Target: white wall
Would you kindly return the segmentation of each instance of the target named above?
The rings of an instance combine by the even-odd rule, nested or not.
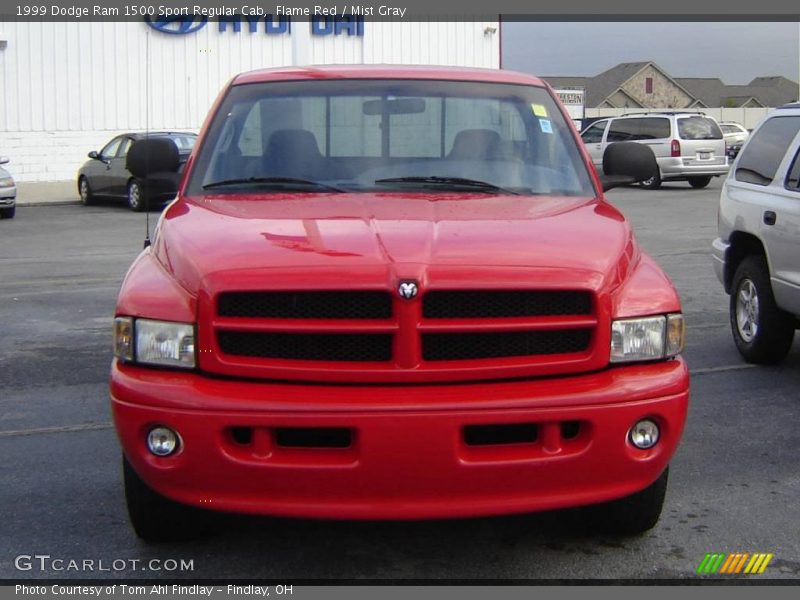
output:
[[[308,22],[293,22],[291,34],[265,35],[262,28],[251,34],[243,24],[242,33],[220,32],[215,21],[194,34],[170,35],[152,30],[143,22],[5,22],[6,47],[0,50],[0,154],[12,158],[8,168],[19,181],[46,181],[72,179],[89,151],[98,148],[119,132],[149,129],[198,130],[220,88],[235,74],[252,69],[297,64],[339,64],[356,63],[425,64],[498,68],[500,59],[499,34],[484,34],[486,27],[500,27],[496,22],[364,22],[362,36],[311,36]]]

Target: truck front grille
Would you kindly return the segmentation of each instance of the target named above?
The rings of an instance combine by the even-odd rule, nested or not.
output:
[[[532,356],[581,352],[587,349],[591,339],[591,329],[575,329],[571,330],[539,331],[523,331],[492,333],[462,333],[422,334],[423,358],[427,361],[461,360]]]
[[[592,304],[592,297],[589,292],[577,291],[551,291],[525,290],[491,291],[481,290],[477,291],[431,291],[423,298],[423,317],[428,318],[496,318],[565,315],[584,315],[591,314]]]
[[[474,380],[547,375],[595,370],[607,365],[610,342],[610,327],[601,326],[594,293],[583,290],[521,290],[517,289],[449,290],[421,290],[415,299],[402,299],[396,291],[384,290],[332,291],[222,291],[200,306],[200,369],[232,376],[279,379],[382,383]]]
[[[218,314],[223,317],[246,318],[322,319],[386,319],[392,316],[392,301],[389,293],[377,291],[314,291],[262,292],[227,292],[219,295]]]
[[[313,361],[374,362],[383,362],[391,359],[392,336],[384,334],[293,334],[274,332],[258,332],[218,331],[219,346],[223,353],[234,356]]]

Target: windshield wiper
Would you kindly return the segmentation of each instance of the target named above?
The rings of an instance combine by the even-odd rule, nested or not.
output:
[[[500,192],[515,195],[521,195],[519,192],[484,181],[466,178],[456,177],[430,176],[409,176],[403,177],[386,178],[375,180],[375,184],[382,185],[395,183],[428,184],[472,188],[487,192]]]
[[[230,186],[249,185],[261,185],[266,184],[307,186],[339,193],[345,192],[346,190],[324,183],[308,179],[292,177],[279,177],[260,177],[238,178],[218,181],[203,185],[203,189],[211,189]]]

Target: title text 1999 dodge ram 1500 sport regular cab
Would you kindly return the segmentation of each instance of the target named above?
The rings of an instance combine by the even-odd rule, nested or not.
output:
[[[218,98],[186,165],[176,200],[162,214],[151,245],[135,261],[124,280],[115,312],[115,355],[110,384],[114,420],[124,453],[126,495],[133,528],[144,540],[170,540],[196,534],[206,509],[255,514],[348,519],[412,519],[520,513],[583,505],[604,529],[630,533],[655,525],[664,501],[668,465],[682,434],[688,403],[688,372],[682,357],[684,326],[679,299],[669,279],[639,247],[624,216],[602,198],[604,189],[650,178],[656,167],[652,151],[639,144],[615,144],[606,153],[603,178],[597,175],[574,128],[549,87],[534,77],[502,71],[439,68],[343,66],[256,71],[235,77]],[[178,169],[178,152],[167,139],[138,140],[128,155],[128,168],[141,179],[162,177]]]

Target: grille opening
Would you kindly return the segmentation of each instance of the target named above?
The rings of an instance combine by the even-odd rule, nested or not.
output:
[[[561,435],[562,439],[569,440],[577,438],[580,433],[581,428],[580,426],[580,422],[576,421],[565,421],[561,423]]]
[[[478,290],[472,291],[450,290],[428,292],[423,299],[423,317],[437,319],[456,318],[502,318],[569,315],[587,315],[592,313],[592,297],[590,292],[573,291],[503,290]]]
[[[224,317],[247,318],[323,319],[389,319],[392,315],[392,301],[390,293],[377,291],[293,291],[291,292],[227,292],[220,294],[218,301],[218,314]]]
[[[486,333],[465,333],[423,334],[423,357],[426,361],[461,360],[557,354],[582,352],[588,348],[591,338],[591,329],[572,329],[568,330],[538,331],[521,331]]]
[[[536,442],[538,435],[538,424],[526,423],[524,424],[509,424],[473,425],[464,427],[463,431],[464,443],[469,446],[481,446],[515,444],[530,443]]]
[[[253,435],[253,429],[250,427],[239,426],[230,428],[230,433],[232,438],[234,442],[240,445],[248,445],[252,443]]]
[[[275,442],[277,446],[296,448],[349,448],[352,442],[352,430],[345,428],[275,428]]]
[[[222,352],[228,355],[267,358],[302,360],[370,362],[384,362],[390,360],[392,355],[392,334],[303,334],[268,332],[245,332],[224,330],[218,332],[218,341]]]

